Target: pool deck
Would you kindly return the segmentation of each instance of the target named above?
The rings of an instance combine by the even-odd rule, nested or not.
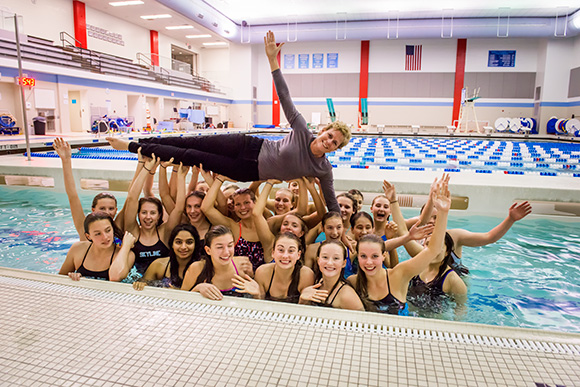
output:
[[[459,172],[451,172],[451,194],[466,202],[468,211],[475,213],[499,215],[507,215],[507,209],[515,201],[530,200],[538,209],[548,206],[547,213],[554,215],[580,216],[580,178],[569,176],[509,175],[501,173],[481,174],[466,170]],[[364,192],[375,193],[381,192],[383,179],[395,184],[398,193],[409,195],[428,195],[430,185],[435,178],[440,176],[443,171],[412,171],[400,170],[356,169],[340,166],[334,170],[335,188],[337,192],[356,188]],[[108,180],[110,187],[125,187],[134,175],[135,161],[95,160],[73,159],[73,167],[76,180],[89,179]],[[35,176],[54,177],[55,190],[63,191],[61,164],[59,158],[33,158],[29,162],[22,154],[0,155],[0,175]],[[104,137],[76,136],[64,137],[73,147],[96,145],[105,142]],[[31,146],[33,150],[46,150],[50,148],[54,137],[46,136],[35,136]],[[22,152],[23,143],[15,139],[13,143],[1,143],[9,150]],[[245,130],[228,130],[215,131],[197,131],[195,134],[245,132]],[[505,139],[524,139],[521,135],[506,135]],[[485,135],[470,134],[467,138],[490,138]],[[123,138],[136,138],[147,135],[132,134]]]
[[[0,268],[0,323],[2,327],[0,385],[41,386],[45,385],[136,386],[375,386],[576,386],[580,385],[580,335],[378,314],[227,297],[220,301],[207,300],[195,293],[148,287],[142,292],[133,291],[132,285],[85,279],[75,282],[64,276]]]

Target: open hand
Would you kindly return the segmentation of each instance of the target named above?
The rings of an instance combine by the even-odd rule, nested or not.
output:
[[[527,201],[524,202],[520,204],[514,203],[509,209],[509,217],[513,222],[518,221],[520,220],[532,212],[532,208],[529,202]]]
[[[275,38],[273,31],[268,31],[265,37],[264,36],[265,52],[269,59],[276,59],[277,56],[281,49],[284,44],[285,43],[281,43],[277,46]]]
[[[387,181],[388,180],[384,180],[383,183],[383,187],[384,193],[389,202],[393,202],[397,200],[395,188],[395,186]]]
[[[68,142],[67,142],[61,138],[55,138],[54,142],[53,143],[53,147],[61,159],[66,160],[64,159],[70,160],[72,156],[72,153],[71,148]]]

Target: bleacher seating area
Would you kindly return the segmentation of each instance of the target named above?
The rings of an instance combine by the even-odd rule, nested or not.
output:
[[[179,75],[157,70],[152,66],[135,63],[130,59],[77,47],[63,43],[63,47],[56,45],[53,41],[28,35],[26,43],[21,41],[21,56],[24,61],[34,61],[53,65],[69,67],[107,75],[127,77],[177,86],[215,93],[224,94],[205,78],[184,73]],[[16,42],[0,35],[0,57],[17,58]]]

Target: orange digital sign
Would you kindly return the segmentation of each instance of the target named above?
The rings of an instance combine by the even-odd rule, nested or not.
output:
[[[24,78],[20,78],[20,81],[22,85],[27,86],[31,86],[29,87],[35,86],[35,79],[33,78],[28,78],[22,77]]]

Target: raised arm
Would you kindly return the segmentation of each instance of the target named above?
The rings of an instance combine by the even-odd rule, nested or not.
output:
[[[222,176],[216,175],[215,179],[201,204],[201,209],[208,219],[212,225],[223,225],[229,227],[234,233],[234,237],[238,231],[236,226],[236,222],[230,218],[222,214],[214,205],[219,191],[221,191],[221,187],[224,181]]]
[[[400,285],[405,287],[405,293],[411,278],[419,274],[428,267],[431,262],[441,251],[443,247],[443,243],[446,230],[448,214],[451,204],[450,194],[448,188],[447,180],[443,179],[439,183],[437,192],[433,194],[433,203],[434,207],[438,212],[434,230],[427,246],[413,258],[398,264],[393,270],[401,279]]]
[[[309,191],[316,209],[314,213],[307,215],[303,217],[306,224],[309,228],[316,226],[320,222],[322,218],[327,212],[326,207],[314,184],[314,181],[311,181],[308,177],[303,177],[303,183]]]
[[[85,216],[79,196],[76,187],[72,170],[72,153],[70,145],[64,140],[60,138],[56,138],[53,143],[53,147],[59,156],[61,160],[63,172],[65,191],[66,191],[73,220],[74,225],[81,241],[87,240],[84,231],[84,222]]]
[[[263,214],[269,195],[274,184],[280,183],[279,181],[273,180],[268,180],[265,184],[254,206],[252,215],[254,223],[259,239],[262,244],[264,252],[264,258],[266,262],[272,262],[272,257],[271,255],[275,236],[271,231],[268,223]]]
[[[170,234],[173,229],[180,223],[185,206],[186,177],[189,170],[189,167],[184,166],[180,163],[177,174],[177,193],[175,205],[172,211],[169,216],[168,220],[162,225],[162,238],[164,243],[168,245]]]
[[[170,189],[169,185],[167,181],[167,167],[170,166],[174,159],[170,159],[169,161],[165,162],[160,162],[159,177],[159,194],[164,208],[167,213],[171,213],[175,207],[175,203],[173,198],[170,193]]]
[[[227,200],[220,187],[217,193],[215,204],[216,208],[225,216],[228,216],[228,211]],[[200,164],[199,171],[204,180],[210,188],[212,186],[215,180],[213,173],[202,168],[204,166]]]
[[[456,250],[459,250],[463,246],[475,247],[490,244],[495,242],[502,238],[513,225],[515,222],[520,220],[532,212],[532,209],[530,203],[526,201],[519,204],[515,203],[509,208],[508,215],[500,224],[489,231],[485,233],[476,233],[461,229],[457,229],[449,230],[449,233],[452,237],[454,241]]]
[[[153,153],[153,157],[145,162],[144,166],[130,188],[127,197],[125,204],[124,222],[125,226],[125,230],[135,234],[138,227],[137,220],[136,221],[138,206],[138,200],[145,181],[150,175],[154,175],[156,169],[159,164],[159,159],[156,159]]]
[[[383,182],[383,188],[385,195],[390,202],[391,214],[395,223],[398,225],[399,235],[404,235],[408,234],[408,230],[406,225],[405,220],[401,212],[397,198],[395,188],[392,184],[385,180]],[[410,240],[403,244],[405,248],[411,257],[416,255],[424,249],[420,244],[412,240]]]

